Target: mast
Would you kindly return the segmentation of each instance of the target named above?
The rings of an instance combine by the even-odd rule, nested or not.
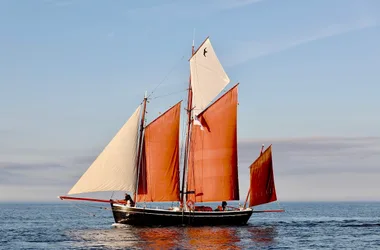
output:
[[[141,167],[142,157],[141,158],[142,141],[144,128],[145,118],[146,109],[147,97],[147,93],[145,93],[143,101],[143,107],[140,124],[140,129],[138,147],[138,152],[137,157],[138,155],[137,162],[136,181],[136,189],[134,193],[134,201],[136,201],[136,200],[138,189],[139,171]]]
[[[186,137],[185,150],[184,161],[183,172],[182,181],[181,194],[181,198],[182,206],[185,202],[185,189],[186,173],[188,160],[188,156],[190,141],[191,118],[192,104],[192,94],[191,79],[191,75],[190,73],[189,79],[188,96],[187,105],[187,109],[186,109],[188,117],[187,120],[187,130]],[[192,49],[192,57],[194,54],[194,40],[193,38]]]

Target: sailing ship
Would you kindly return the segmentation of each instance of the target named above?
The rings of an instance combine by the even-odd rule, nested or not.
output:
[[[214,50],[208,36],[196,51],[192,45],[192,55],[190,59],[190,74],[188,90],[186,135],[184,143],[183,164],[180,164],[180,120],[181,102],[177,103],[146,126],[145,119],[148,99],[146,93],[142,102],[123,126],[72,188],[66,196],[59,196],[63,200],[79,200],[109,203],[116,223],[151,226],[157,225],[245,225],[254,212],[280,212],[284,210],[255,211],[253,206],[269,203],[277,200],[272,163],[272,147],[262,148],[259,156],[250,167],[250,187],[244,204],[237,207],[227,206],[227,201],[240,201],[239,190],[237,136],[238,83],[221,94],[230,81]],[[75,197],[71,195],[105,191],[122,191],[130,194],[135,198],[123,200],[106,200]],[[171,201],[179,205],[166,208],[154,208],[147,206],[147,203]],[[204,205],[205,202],[223,202],[216,209]],[[180,165],[184,166],[180,182]]]

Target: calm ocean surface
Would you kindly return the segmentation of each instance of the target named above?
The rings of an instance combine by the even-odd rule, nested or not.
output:
[[[380,249],[380,203],[347,202],[343,203],[281,203],[281,207],[286,209],[286,213],[253,214],[247,226],[235,227],[178,227],[152,228],[114,227],[112,214],[110,210],[100,209],[101,205],[91,203],[91,207],[80,205],[81,210],[66,202],[55,204],[0,204],[0,249]],[[278,208],[277,204],[271,204],[271,208]],[[95,216],[87,212],[97,214]]]

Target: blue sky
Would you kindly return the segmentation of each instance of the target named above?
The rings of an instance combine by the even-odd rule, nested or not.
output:
[[[154,119],[158,114],[185,97],[189,70],[188,59],[190,55],[194,27],[196,46],[209,36],[218,55],[233,83],[239,82],[239,128],[241,177],[241,196],[245,195],[247,184],[244,167],[257,156],[246,149],[259,150],[261,142],[273,143],[277,188],[281,200],[332,200],[363,199],[380,200],[380,185],[375,183],[380,177],[380,74],[380,2],[376,0],[246,0],[184,1],[123,1],[57,0],[21,1],[1,0],[0,8],[0,200],[54,200],[57,195],[66,193],[139,104],[146,90],[150,92],[160,83],[152,98],[179,92],[162,98],[151,99],[148,109],[148,120]],[[302,169],[303,178],[294,173]]]

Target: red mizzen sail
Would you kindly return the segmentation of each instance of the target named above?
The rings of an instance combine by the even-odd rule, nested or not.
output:
[[[272,155],[271,144],[256,160],[250,167],[250,197],[249,206],[254,206],[269,203],[277,200],[274,178],[273,170]]]

